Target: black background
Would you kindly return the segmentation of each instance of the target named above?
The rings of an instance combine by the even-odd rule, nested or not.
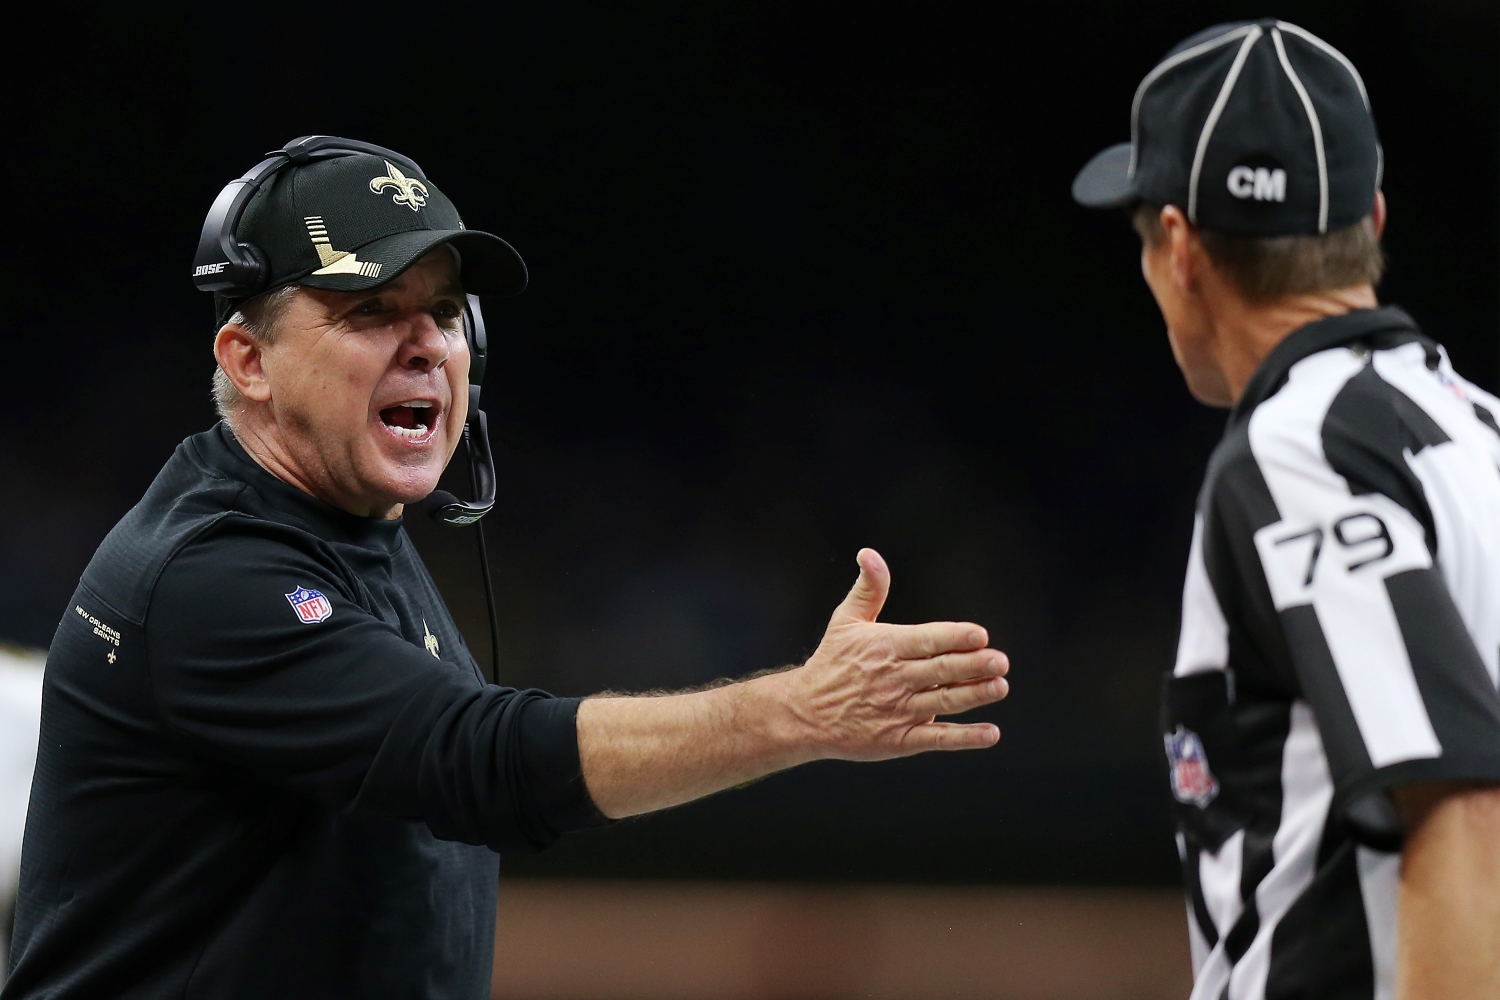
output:
[[[10,36],[5,207],[7,432],[0,439],[0,638],[44,647],[91,550],[185,436],[210,424],[210,304],[187,280],[200,220],[220,186],[292,136],[317,132],[377,141],[416,158],[476,227],[503,234],[528,258],[533,282],[524,297],[485,305],[497,351],[484,394],[502,470],[502,507],[486,522],[502,604],[504,680],[569,693],[679,687],[803,658],[853,576],[856,548],[876,545],[894,567],[887,619],[974,618],[1014,658],[1014,696],[993,714],[1006,733],[998,750],[877,765],[816,764],[688,808],[580,836],[507,870],[540,874],[984,881],[1167,882],[1175,876],[1153,707],[1160,673],[1170,665],[1194,490],[1224,418],[1187,397],[1138,269],[1136,240],[1121,217],[1075,209],[1067,186],[1092,152],[1127,137],[1129,100],[1137,81],[1177,39],[1212,23],[1266,12],[1224,2],[1159,4],[845,7],[817,4],[284,6],[92,16],[42,11]],[[1481,386],[1497,387],[1497,93],[1497,13],[1492,3],[1288,3],[1274,12],[1328,38],[1364,71],[1385,145],[1391,267],[1382,296],[1407,306]],[[411,526],[481,659],[488,649],[470,534]]]

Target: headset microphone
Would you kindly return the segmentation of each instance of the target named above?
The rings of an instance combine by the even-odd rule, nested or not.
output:
[[[421,503],[432,518],[449,525],[460,526],[476,523],[495,506],[497,483],[495,467],[487,430],[487,416],[479,406],[487,356],[487,340],[481,308],[477,296],[466,295],[464,323],[471,354],[468,414],[463,433],[474,500],[466,503],[447,491],[436,490]]]
[[[490,682],[498,683],[500,638],[488,552],[481,519],[493,509],[496,502],[497,476],[487,428],[487,416],[480,407],[481,389],[486,367],[487,341],[482,313],[477,296],[470,294],[466,296],[464,323],[471,354],[468,411],[463,436],[471,491],[475,499],[467,503],[447,491],[435,490],[418,505],[435,520],[454,527],[474,525],[488,613],[492,657]]]
[[[490,681],[498,684],[500,638],[489,558],[481,519],[492,510],[496,502],[497,482],[495,465],[488,435],[487,416],[480,407],[481,388],[487,361],[487,338],[481,309],[477,296],[466,295],[465,328],[471,353],[468,415],[463,434],[471,492],[475,499],[466,503],[447,491],[435,490],[419,505],[434,519],[452,526],[474,525],[488,616],[492,656]]]

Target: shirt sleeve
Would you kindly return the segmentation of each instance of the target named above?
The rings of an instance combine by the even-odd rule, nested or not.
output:
[[[483,684],[470,670],[439,660],[416,647],[374,613],[359,581],[316,541],[275,525],[230,518],[177,553],[156,582],[145,625],[154,692],[163,718],[201,757],[293,792],[343,808],[425,821],[436,836],[508,852],[543,849],[564,832],[602,821],[582,780],[576,736],[577,700]],[[287,595],[300,590],[319,594],[328,606],[315,603],[302,616]]]
[[[1250,418],[1249,435],[1253,458],[1226,483],[1217,501],[1237,509],[1224,518],[1254,536],[1238,546],[1263,576],[1300,690],[1313,708],[1336,791],[1357,827],[1361,814],[1378,824],[1378,812],[1390,818],[1389,804],[1369,793],[1405,783],[1441,780],[1500,781],[1500,697],[1435,561],[1430,524],[1421,486],[1406,466],[1394,413],[1387,427],[1372,417],[1356,424],[1325,417],[1326,407],[1305,419],[1263,406]]]

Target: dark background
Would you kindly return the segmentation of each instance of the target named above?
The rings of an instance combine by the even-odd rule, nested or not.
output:
[[[210,425],[210,309],[186,277],[201,220],[218,188],[294,135],[327,132],[390,145],[416,158],[476,227],[503,234],[528,258],[533,284],[521,299],[485,303],[497,354],[484,395],[502,471],[502,506],[486,521],[501,600],[504,680],[570,694],[692,685],[805,657],[852,578],[857,547],[878,546],[894,569],[887,619],[974,618],[1014,660],[1014,695],[993,714],[1006,733],[998,750],[877,765],[816,764],[667,814],[574,837],[540,858],[507,860],[508,871],[558,875],[1062,882],[1172,882],[1175,868],[1154,721],[1158,676],[1170,665],[1194,491],[1224,418],[1187,397],[1137,268],[1137,244],[1122,217],[1074,208],[1068,183],[1092,152],[1126,137],[1133,87],[1175,40],[1217,21],[1276,12],[1335,43],[1364,71],[1385,145],[1391,268],[1382,296],[1407,306],[1478,384],[1496,389],[1500,121],[1496,7],[1486,2],[1285,3],[1273,11],[1222,3],[1074,4],[843,7],[815,4],[285,6],[155,17],[133,8],[117,21],[43,13],[9,38],[4,246],[9,432],[0,437],[0,638],[45,647],[85,561],[184,436]],[[488,649],[471,533],[411,526],[481,659]]]

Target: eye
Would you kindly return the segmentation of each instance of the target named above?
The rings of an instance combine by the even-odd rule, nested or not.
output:
[[[445,325],[454,325],[461,321],[462,309],[455,301],[444,301],[435,305],[432,310],[432,315],[436,320]]]
[[[387,311],[385,304],[382,299],[378,297],[366,300],[355,307],[352,311],[354,315],[378,315]]]

